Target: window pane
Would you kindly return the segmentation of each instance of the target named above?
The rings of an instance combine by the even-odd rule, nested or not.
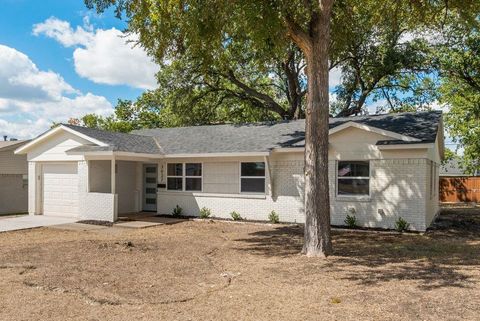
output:
[[[146,198],[146,204],[156,204],[156,199],[154,198]]]
[[[367,161],[342,161],[338,162],[338,177],[369,177],[369,162]]]
[[[182,176],[183,174],[183,164],[181,163],[169,163],[167,166],[167,175],[170,176]]]
[[[241,166],[241,176],[265,176],[265,163],[263,162],[249,162],[247,163],[242,163]]]
[[[182,178],[169,177],[168,179],[167,177],[167,189],[170,190],[182,190]]]
[[[338,195],[369,195],[369,179],[338,179]]]
[[[156,173],[156,167],[146,167],[145,169],[146,173]]]
[[[156,194],[157,191],[156,188],[146,188],[145,193],[148,194]]]
[[[147,183],[151,183],[155,184],[156,182],[156,178],[154,177],[147,177],[145,178],[146,182]]]
[[[241,192],[264,193],[265,191],[265,179],[263,178],[242,178],[241,181]]]
[[[202,164],[200,163],[187,163],[186,166],[186,176],[201,176],[202,174]]]
[[[200,178],[186,178],[186,191],[201,191],[202,187],[202,179]]]

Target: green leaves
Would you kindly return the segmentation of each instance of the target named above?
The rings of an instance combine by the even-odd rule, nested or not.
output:
[[[436,63],[441,71],[440,101],[448,106],[449,110],[445,117],[445,123],[450,135],[463,149],[462,163],[467,172],[472,173],[480,169],[480,34],[477,28],[468,28],[453,26],[446,35],[447,42],[438,48]]]

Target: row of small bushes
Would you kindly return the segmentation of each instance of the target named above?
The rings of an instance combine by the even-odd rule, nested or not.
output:
[[[409,230],[410,224],[405,220],[401,216],[395,221],[395,229],[400,232]],[[350,228],[358,228],[358,222],[356,216],[348,214],[347,215],[344,221],[345,225]],[[211,215],[211,209],[204,207],[199,211],[199,217],[203,219],[209,218]],[[275,211],[271,211],[268,216],[268,220],[272,223],[280,223],[279,216]],[[175,205],[177,206],[173,210],[172,215],[177,217],[182,215],[183,210],[179,205]],[[229,214],[234,221],[243,220],[243,218],[238,212],[234,211]]]
[[[204,207],[200,210],[199,215],[199,217],[203,219],[209,218],[211,215],[211,210],[208,208]],[[280,222],[279,216],[275,211],[271,211],[268,216],[268,220],[272,223],[276,223],[275,224]],[[172,212],[173,216],[177,217],[182,215],[183,209],[178,205],[176,205]],[[243,220],[243,218],[238,212],[234,211],[230,213],[230,215],[233,221]]]
[[[410,225],[406,220],[401,217],[400,217],[396,220],[395,225],[395,230],[401,232],[409,230]],[[359,228],[357,219],[354,215],[350,215],[348,214],[345,219],[344,222],[347,227],[352,228]]]

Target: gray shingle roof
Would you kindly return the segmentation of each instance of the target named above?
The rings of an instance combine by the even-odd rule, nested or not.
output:
[[[125,133],[111,132],[95,129],[72,125],[66,124],[62,125],[109,145],[108,149],[103,148],[103,149],[96,148],[96,150],[107,150],[140,153],[164,154],[156,142],[154,137],[151,137]],[[85,148],[91,150],[90,146]],[[83,149],[79,149],[76,151],[80,151]]]
[[[20,147],[20,146],[29,142],[28,140],[17,140],[13,141],[0,141],[0,149],[14,149]]]
[[[225,125],[203,126],[172,128],[149,129],[134,131],[135,134],[157,137],[158,142],[166,154],[210,153],[229,152],[261,152],[268,151],[273,148],[290,147],[304,147],[305,120],[295,120],[278,122],[237,125]],[[371,126],[419,139],[421,143],[429,143],[435,141],[441,116],[441,111],[432,111],[430,112],[405,113],[339,118],[330,118],[329,128],[333,128],[348,122],[354,122]]]
[[[304,147],[305,120],[289,121],[234,125],[235,124],[184,127],[152,129],[147,129],[134,131],[130,134],[115,133],[69,125],[65,125],[86,135],[110,145],[113,151],[125,151],[141,153],[164,154],[187,154],[245,152],[267,152],[274,148],[291,147]],[[441,116],[441,111],[432,111],[428,112],[405,113],[339,118],[330,118],[329,128],[333,128],[348,122],[354,122],[374,127],[419,139],[419,142],[407,142],[395,140],[389,141],[379,141],[379,144],[431,143],[435,141]],[[81,146],[75,150],[82,151]]]

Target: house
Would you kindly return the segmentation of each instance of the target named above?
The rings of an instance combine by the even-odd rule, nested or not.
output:
[[[185,215],[198,215],[200,209],[207,206],[214,216],[229,218],[232,211],[237,211],[246,219],[265,220],[273,209],[284,222],[304,222],[304,120],[278,122],[237,125],[219,125],[138,130],[129,134],[116,133],[69,125],[61,125],[43,134],[17,150],[16,154],[27,155],[29,176],[29,214],[71,216],[86,219],[115,221],[119,214],[146,211],[169,214],[176,205],[181,206]],[[438,169],[444,152],[442,112],[433,111],[330,119],[329,175],[332,225],[343,225],[346,214],[355,215],[360,225],[368,227],[392,228],[399,216],[408,221],[413,229],[423,231],[430,225],[438,211]]]
[[[27,155],[15,155],[14,153],[15,149],[26,143],[25,141],[13,140],[7,141],[5,136],[5,141],[0,141],[0,214],[27,213],[28,187]]]

